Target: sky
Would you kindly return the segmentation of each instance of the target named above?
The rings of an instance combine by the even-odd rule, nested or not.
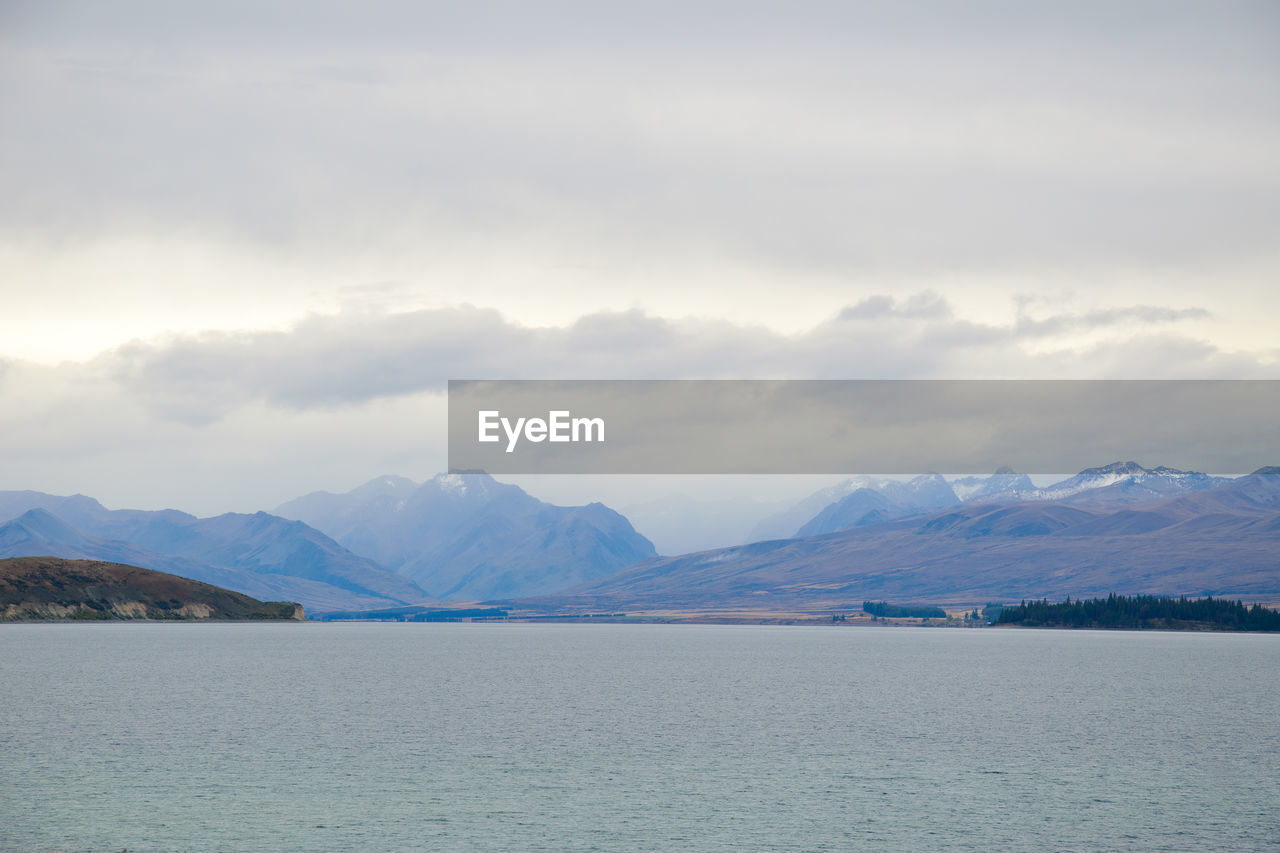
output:
[[[0,488],[91,494],[110,506],[177,507],[201,514],[262,509],[315,489],[346,490],[383,473],[425,479],[445,467],[445,381],[455,378],[1280,378],[1280,6],[1269,2],[883,3],[221,2],[0,2]],[[544,483],[549,497],[580,502],[601,496],[600,482]]]

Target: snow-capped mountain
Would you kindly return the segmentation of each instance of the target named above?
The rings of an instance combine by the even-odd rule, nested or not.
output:
[[[1055,484],[1036,490],[1022,499],[1054,501],[1095,506],[1132,504],[1213,489],[1230,482],[1229,478],[1217,477],[1160,466],[1149,470],[1131,460],[1083,470],[1079,474]]]
[[[1016,472],[1008,467],[1000,467],[993,475],[986,477],[973,476],[959,478],[950,482],[952,489],[961,502],[1018,499],[1035,492],[1036,488],[1028,475]]]
[[[999,504],[1032,501],[1052,501],[1087,507],[1119,507],[1163,499],[1218,487],[1231,480],[1162,466],[1149,469],[1129,460],[1089,469],[1045,488],[1037,488],[1028,476],[1004,466],[988,477],[964,477],[948,482],[937,474],[925,474],[906,482],[874,477],[855,477],[812,495],[791,509],[762,521],[753,531],[758,540],[814,535],[913,516],[957,505]],[[788,533],[780,529],[804,513],[809,515]]]
[[[785,511],[765,518],[752,529],[750,541],[761,541],[827,532],[856,524],[872,523],[875,511],[881,510],[884,519],[951,506],[960,502],[959,498],[944,478],[934,472],[918,476],[906,482],[887,478],[858,475],[816,492]],[[857,495],[860,491],[883,497],[883,504],[868,495]],[[847,502],[840,509],[833,508],[843,501]],[[825,514],[824,519],[819,523],[818,516]]]
[[[846,607],[866,599],[914,601],[1016,601],[1021,598],[1105,595],[1110,592],[1235,596],[1269,601],[1280,593],[1280,468],[1268,467],[1213,488],[1154,501],[1141,507],[1083,507],[1045,500],[997,505],[976,502],[882,524],[863,525],[816,537],[768,541],[645,562],[567,594],[560,606],[609,610],[636,610],[681,607],[775,607]],[[1115,479],[1104,490],[1124,483]]]
[[[928,473],[916,477],[904,483],[899,481],[888,481],[878,490],[893,504],[911,510],[930,510],[943,508],[957,504],[960,500],[950,485],[940,474]]]
[[[827,506],[795,532],[796,536],[816,535],[895,519],[954,506],[960,502],[950,485],[940,475],[931,473],[916,477],[907,482],[887,480],[876,484],[875,488],[862,487]]]

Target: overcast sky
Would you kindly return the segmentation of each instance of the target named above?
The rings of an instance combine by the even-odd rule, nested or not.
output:
[[[909,378],[1280,378],[1280,6],[1272,2],[870,3],[221,2],[216,4],[0,2],[0,487],[90,493],[112,506],[175,506],[199,513],[266,508],[311,489],[344,490],[384,472],[424,479],[444,466],[444,381],[450,378],[632,377]]]

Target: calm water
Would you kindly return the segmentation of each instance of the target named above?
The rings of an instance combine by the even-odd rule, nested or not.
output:
[[[644,850],[1059,849],[1247,850],[1280,848],[1280,636],[776,627],[378,624],[194,625],[0,625],[0,850]]]

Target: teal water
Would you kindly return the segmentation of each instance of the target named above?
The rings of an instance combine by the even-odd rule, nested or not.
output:
[[[182,851],[588,850],[1251,850],[1280,848],[1280,636],[1201,634],[748,626],[369,624],[0,625],[0,850]]]

